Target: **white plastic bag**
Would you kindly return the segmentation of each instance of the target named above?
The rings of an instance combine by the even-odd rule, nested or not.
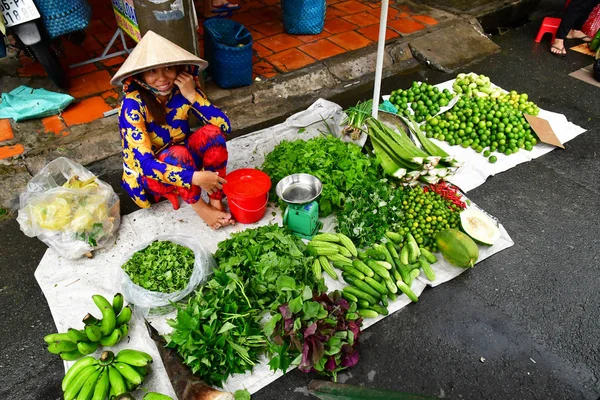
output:
[[[29,237],[37,237],[63,257],[70,259],[76,259],[94,250],[111,245],[120,223],[120,203],[118,197],[110,185],[100,180],[91,172],[79,164],[61,156],[49,163],[30,180],[25,190],[20,196],[20,206],[17,219],[21,229]]]
[[[198,241],[188,237],[173,235],[158,236],[152,240],[134,248],[124,257],[119,267],[120,272],[119,274],[120,278],[121,292],[129,303],[133,303],[137,309],[143,309],[143,312],[161,312],[156,308],[167,306],[184,298],[188,295],[212,273],[213,269],[216,265],[211,253],[199,244]],[[186,247],[192,250],[195,256],[193,272],[187,285],[183,290],[169,293],[164,293],[148,290],[134,283],[122,267],[135,253],[142,250],[151,245],[154,241],[169,241]],[[172,311],[168,306],[165,311]]]

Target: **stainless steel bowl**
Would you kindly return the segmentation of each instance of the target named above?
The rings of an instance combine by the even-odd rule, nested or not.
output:
[[[322,183],[318,178],[312,175],[303,173],[299,174],[292,174],[280,180],[276,187],[276,193],[278,197],[287,203],[294,204],[303,204],[308,203],[316,199],[321,194],[322,188]]]

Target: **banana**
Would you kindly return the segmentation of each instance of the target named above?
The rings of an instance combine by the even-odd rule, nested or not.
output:
[[[91,374],[87,379],[79,392],[77,396],[77,400],[90,400],[94,392],[95,387],[98,379],[103,369],[99,369]]]
[[[104,367],[101,374],[97,381],[93,395],[92,400],[104,400],[108,394],[110,389],[110,385],[108,372],[108,368]]]
[[[85,328],[85,332],[87,337],[89,341],[96,342],[98,342],[102,337],[102,332],[101,332],[99,327],[95,325],[87,325]]]
[[[67,352],[61,352],[60,355],[61,358],[66,361],[72,361],[77,360],[84,356],[84,354],[83,354],[76,349],[75,350]]]
[[[114,393],[114,388],[111,384],[109,391],[109,399],[113,399],[117,396]],[[110,373],[109,375],[109,382],[110,380]]]
[[[63,352],[67,352],[72,351],[77,349],[77,344],[71,341],[67,340],[60,340],[62,341],[53,342],[48,345],[48,351],[53,354],[59,354]]]
[[[94,366],[98,364],[97,360],[93,357],[89,356],[80,359],[69,368],[62,381],[62,390],[65,391],[69,383],[85,368],[90,366]]]
[[[120,293],[116,293],[113,298],[112,306],[114,311],[115,315],[119,315],[123,307],[124,299],[122,294]]]
[[[139,385],[142,383],[143,379],[142,375],[137,371],[130,365],[122,362],[117,362],[112,364],[123,377],[127,380],[135,385]]]
[[[44,341],[49,344],[55,342],[65,340],[70,340],[70,339],[67,333],[54,333],[47,335],[44,337]]]
[[[127,392],[127,389],[124,377],[116,368],[114,365],[108,366],[109,372],[109,379],[111,388],[114,392],[114,395],[117,396],[123,393]]]
[[[127,336],[129,332],[129,324],[124,324],[118,328],[121,332],[121,337],[123,338]]]
[[[143,400],[173,400],[171,397],[160,393],[154,392],[148,392],[143,398]]]
[[[75,342],[73,343],[78,343],[82,341],[88,341],[88,338],[85,332],[73,328],[69,328],[67,332],[70,341]]]
[[[91,365],[84,368],[69,382],[64,391],[64,400],[73,400],[77,395],[85,383],[88,377],[95,372],[101,368],[97,365]]]
[[[141,385],[136,385],[125,379],[124,381],[125,381],[127,392],[133,392]]]
[[[118,329],[114,329],[110,335],[106,336],[105,336],[98,342],[103,346],[108,346],[108,347],[116,345],[121,339],[122,338],[121,331]]]
[[[100,310],[102,314],[102,318],[100,326],[100,329],[104,337],[105,336],[109,335],[113,332],[116,325],[116,316],[113,308],[111,304],[102,296],[97,294],[92,297],[93,301]]]
[[[146,367],[134,367],[135,370],[139,372],[142,376],[143,377],[145,378],[149,371],[149,366],[144,366]]]
[[[85,355],[87,355],[93,353],[97,350],[99,346],[98,342],[92,342],[82,341],[78,343],[77,344],[77,348],[79,352]]]
[[[85,315],[82,321],[86,326],[91,325],[95,325],[99,323],[100,321],[95,317],[91,314],[89,313]]]
[[[103,351],[100,356],[98,360],[98,363],[102,366],[107,366],[113,363],[114,359],[114,353],[111,351]]]
[[[119,352],[116,357],[115,361],[125,363],[134,366],[142,367],[152,363],[152,357],[148,354],[140,351],[129,349],[124,349]]]
[[[129,306],[124,307],[118,316],[116,320],[116,326],[118,327],[130,321],[130,320],[132,316],[132,309],[130,305],[127,305]]]

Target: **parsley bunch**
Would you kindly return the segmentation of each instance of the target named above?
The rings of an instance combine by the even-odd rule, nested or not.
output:
[[[325,217],[342,207],[348,191],[367,182],[379,179],[382,174],[378,166],[377,160],[362,153],[360,147],[352,143],[344,142],[332,135],[316,137],[307,141],[301,139],[290,142],[284,141],[277,145],[272,152],[267,155],[261,169],[269,175],[272,181],[271,198],[276,198],[275,187],[282,178],[295,173],[307,173],[318,177],[324,186],[319,201],[319,217]],[[280,201],[280,206],[286,207],[284,203]]]
[[[194,267],[195,256],[192,250],[184,246],[168,241],[155,241],[144,249],[137,252],[122,266],[123,270],[128,274],[132,282],[148,290],[166,293],[170,293],[184,289],[187,285],[192,274]]]

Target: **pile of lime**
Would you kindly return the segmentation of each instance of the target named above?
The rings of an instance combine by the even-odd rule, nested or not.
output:
[[[392,92],[389,100],[399,111],[397,113],[409,117],[411,109],[417,122],[423,122],[429,117],[433,116],[440,112],[441,108],[447,106],[454,96],[448,89],[441,90],[433,86],[426,83],[413,82],[410,88],[403,90],[399,89]]]

